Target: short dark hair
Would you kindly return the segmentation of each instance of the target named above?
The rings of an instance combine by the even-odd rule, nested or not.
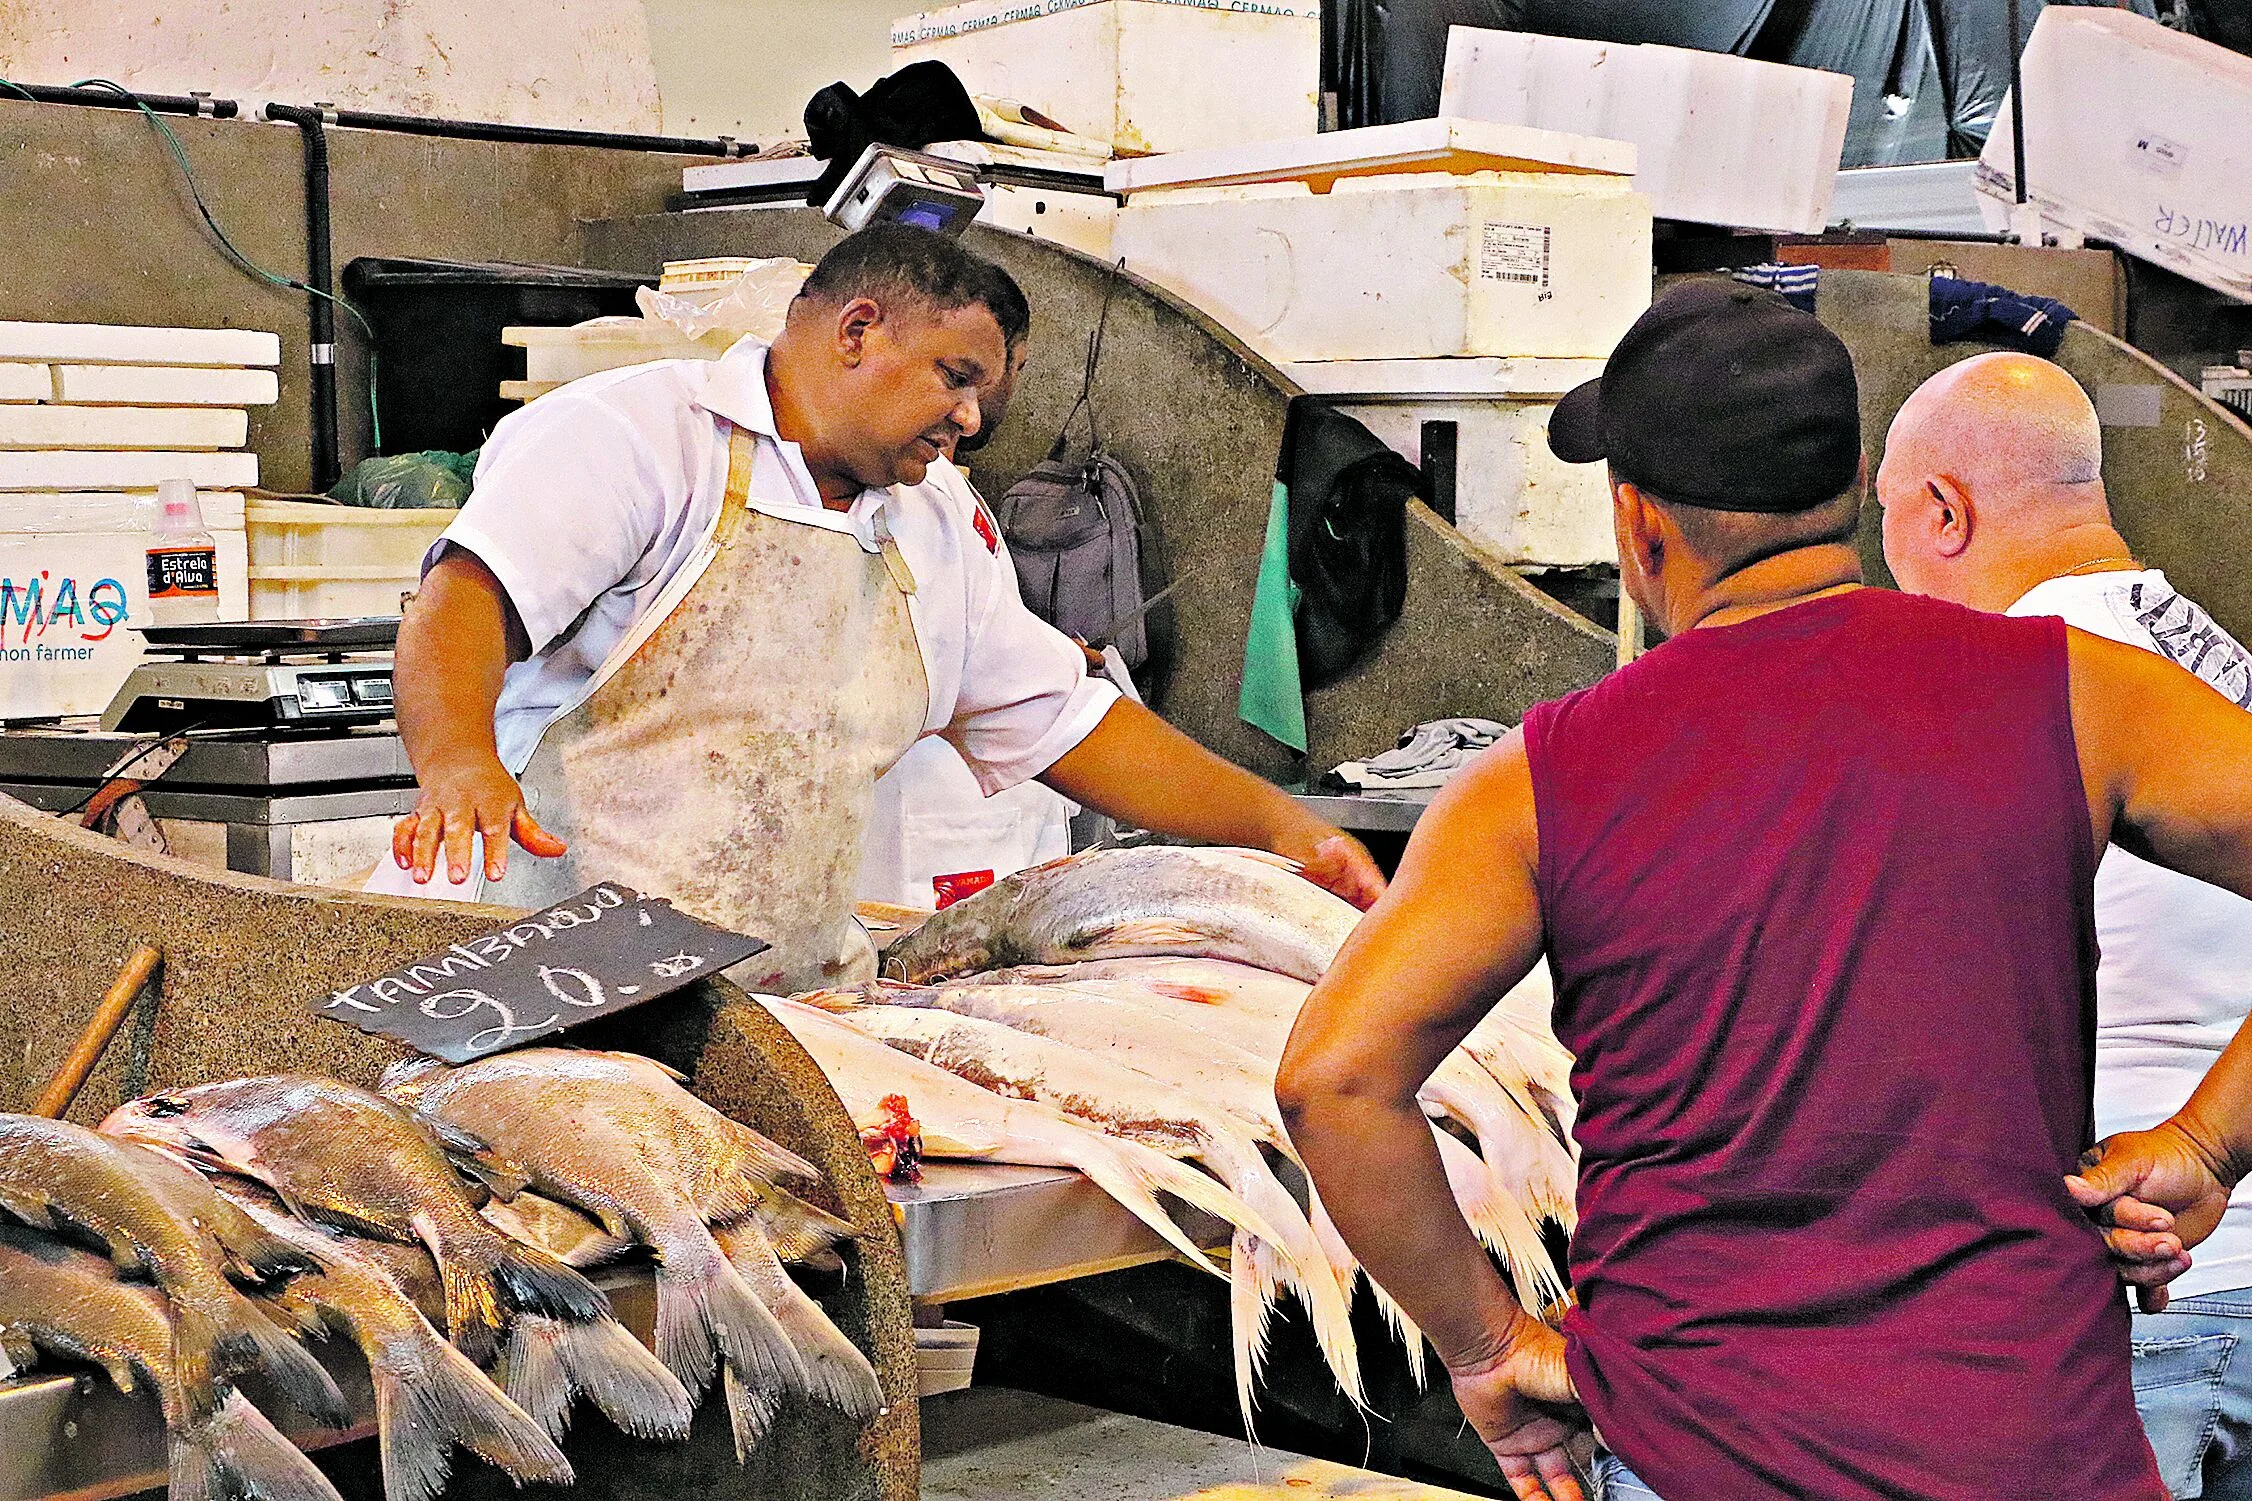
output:
[[[1845,492],[1812,506],[1789,512],[1747,512],[1725,511],[1672,500],[1642,485],[1635,488],[1666,511],[1696,554],[1724,574],[1733,574],[1767,558],[1805,547],[1852,542],[1859,532],[1864,486],[1859,474]],[[1613,483],[1633,483],[1614,468],[1610,471]]]
[[[906,297],[942,314],[977,305],[991,312],[1012,352],[1030,330],[1029,303],[1013,278],[998,266],[970,252],[951,236],[895,222],[882,222],[849,235],[823,256],[800,290],[799,298],[839,305],[866,295],[880,303]]]

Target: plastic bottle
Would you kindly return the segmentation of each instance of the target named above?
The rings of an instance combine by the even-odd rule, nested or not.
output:
[[[152,623],[160,626],[215,621],[220,617],[215,541],[205,526],[194,484],[181,478],[161,481],[158,491],[158,515],[147,553],[147,578]]]

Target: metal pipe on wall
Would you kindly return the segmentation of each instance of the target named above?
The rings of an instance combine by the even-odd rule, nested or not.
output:
[[[705,139],[543,127],[349,110],[329,110],[328,123],[341,127],[453,138],[709,156],[732,157],[756,154],[756,145],[725,137]]]
[[[311,443],[311,489],[325,493],[340,477],[329,160],[325,127],[333,118],[333,111],[268,103],[262,108],[264,118],[297,126],[302,136],[305,166],[304,188],[307,234],[307,268],[309,336],[309,423]]]

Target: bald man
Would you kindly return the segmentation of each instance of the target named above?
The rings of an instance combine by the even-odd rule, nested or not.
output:
[[[2240,705],[2252,708],[2252,655],[2155,570],[2142,567],[2112,522],[2100,473],[2101,432],[2089,398],[2062,368],[2024,354],[1989,354],[1958,364],[1930,380],[1903,406],[1891,430],[1878,479],[1887,560],[1903,588],[2000,614],[2056,616],[2083,630],[2156,653],[2185,667]],[[2252,901],[2162,868],[2114,846],[2105,851],[2095,882],[2095,918],[2100,941],[2094,1116],[2098,1136],[2151,1127],[2182,1106],[2252,1008]],[[2162,1313],[2134,1317],[2135,1398],[2167,1484],[2177,1498],[2252,1499],[2252,1351],[2234,1352],[2239,1337],[2252,1338],[2252,1187],[2240,1187]],[[2181,745],[2184,765],[2196,765],[2201,746]]]

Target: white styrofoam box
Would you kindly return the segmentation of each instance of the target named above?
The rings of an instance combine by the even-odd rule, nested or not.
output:
[[[118,365],[62,365],[54,367],[54,400],[87,405],[201,406],[234,407],[271,404],[278,400],[278,376],[274,370]]]
[[[2028,105],[2025,119],[2027,196],[2046,219],[2126,250],[2238,299],[2252,299],[2252,134],[2252,59],[2125,11],[2052,7],[2043,10],[2023,54],[2021,68]],[[2005,99],[1980,159],[1976,182],[1987,226],[2005,227],[2017,185],[2011,145],[2013,100]]]
[[[1154,153],[1313,135],[1317,131],[1321,20],[1314,0],[1268,0],[1256,10],[1150,0],[975,0],[970,3],[908,16],[892,26],[893,59],[897,66],[932,58],[948,64],[972,94],[1012,99],[1037,109],[1077,134],[1107,141],[1124,153]]]
[[[1006,185],[986,185],[986,202],[976,221],[994,228],[1013,230],[1065,246],[1106,262],[1112,259],[1112,248],[1118,205],[1107,196]]]
[[[43,490],[124,490],[152,488],[167,478],[184,478],[202,488],[227,488],[256,486],[259,461],[254,453],[53,450],[24,452],[0,451],[0,491]]]
[[[1113,246],[1130,268],[1201,308],[1268,358],[1281,361],[1397,359],[1473,355],[1603,358],[1651,299],[1651,219],[1648,201],[1617,176],[1483,173],[1461,178],[1432,174],[1346,179],[1319,196],[1297,182],[1139,194],[1119,214]]]
[[[513,326],[502,329],[502,344],[526,349],[526,381],[538,383],[561,383],[606,370],[664,359],[687,358],[718,359],[733,341],[725,335],[693,340],[671,325],[655,319],[615,317],[569,327]]]
[[[0,720],[100,712],[142,656],[142,641],[132,627],[149,621],[146,581],[147,519],[153,512],[153,496],[43,494],[0,498]],[[205,517],[217,545],[221,618],[243,619],[248,609],[246,541],[240,526],[240,496],[232,497],[235,526],[227,529],[228,496],[204,495]]]
[[[279,336],[270,332],[226,329],[189,329],[98,324],[0,321],[0,360],[236,367],[271,367],[280,363]]]
[[[246,507],[250,613],[259,620],[398,614],[401,597],[418,586],[424,553],[459,513],[451,509],[389,510],[254,498]]]
[[[1851,169],[1838,172],[1830,213],[1834,223],[1855,229],[1983,234],[1986,229],[1975,184],[1977,162],[1966,160]]]
[[[247,437],[247,413],[239,409],[188,407],[87,407],[52,404],[0,406],[0,449],[75,449],[214,450],[239,447]]]
[[[1818,232],[1825,227],[1851,105],[1853,82],[1848,75],[1683,48],[1590,41],[1456,26],[1450,29],[1439,113],[1588,134],[1634,143],[1640,154],[1635,183],[1662,217],[1775,231]]]
[[[1601,464],[1568,465],[1551,453],[1545,436],[1554,401],[1484,401],[1340,402],[1339,409],[1361,421],[1380,439],[1414,463],[1421,463],[1421,426],[1426,421],[1457,422],[1456,526],[1504,564],[1580,566],[1617,561],[1606,472]]]
[[[1276,141],[1245,143],[1110,163],[1103,171],[1103,185],[1108,191],[1130,195],[1153,190],[1291,181],[1307,182],[1321,192],[1337,179],[1360,176],[1393,176],[1420,170],[1465,175],[1481,171],[1590,173],[1629,176],[1636,170],[1637,150],[1629,143],[1525,125],[1443,116]]]
[[[1586,381],[1600,377],[1606,361],[1593,358],[1459,357],[1455,358],[1310,361],[1284,364],[1281,371],[1306,394],[1377,400],[1427,400],[1436,398],[1559,397]]]
[[[40,402],[50,400],[54,393],[54,381],[49,367],[43,364],[11,362],[0,364],[0,403]]]

